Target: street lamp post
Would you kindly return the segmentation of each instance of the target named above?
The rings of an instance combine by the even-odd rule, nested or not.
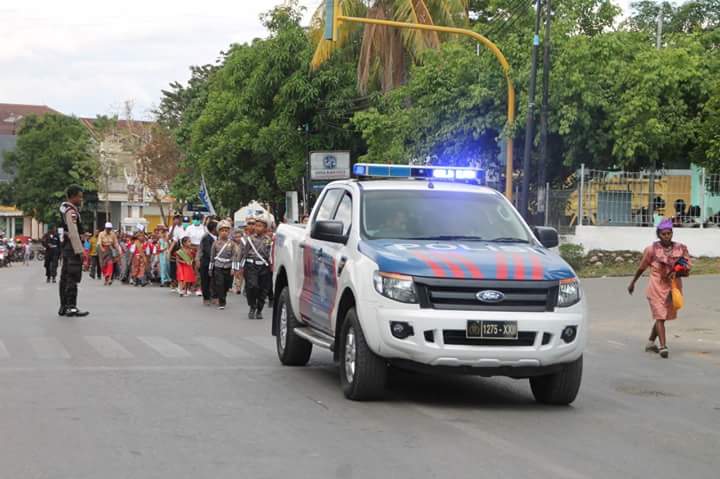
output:
[[[309,143],[310,129],[309,123],[304,123],[302,126],[298,127],[298,132],[305,132],[305,167],[303,195],[303,213],[307,215],[309,212],[309,206],[311,191],[311,169],[309,149]]]

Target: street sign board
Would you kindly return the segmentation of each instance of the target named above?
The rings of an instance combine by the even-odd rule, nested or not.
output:
[[[328,181],[346,179],[350,178],[350,151],[318,151],[310,153],[310,160],[311,180]]]

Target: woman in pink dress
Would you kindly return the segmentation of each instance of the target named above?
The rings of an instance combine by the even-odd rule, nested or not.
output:
[[[651,271],[646,294],[654,322],[646,349],[649,352],[659,352],[664,359],[670,355],[667,346],[665,321],[677,319],[677,311],[673,304],[671,292],[673,281],[682,292],[682,282],[680,278],[689,274],[690,266],[690,259],[687,247],[683,244],[672,241],[673,233],[673,224],[671,219],[665,219],[657,226],[656,233],[659,240],[655,242],[644,250],[641,262],[628,288],[628,292],[632,295],[634,291],[635,283],[649,266]],[[659,348],[654,342],[659,338]]]

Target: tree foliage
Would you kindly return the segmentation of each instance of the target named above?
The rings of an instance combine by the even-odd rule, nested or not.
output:
[[[59,203],[64,199],[65,189],[72,184],[78,184],[88,191],[96,191],[95,175],[97,171],[96,160],[91,151],[90,137],[86,129],[76,118],[55,114],[48,114],[41,116],[27,116],[19,129],[16,149],[6,155],[5,166],[16,175],[14,180],[15,202],[20,209],[43,222],[51,223],[57,220]]]
[[[477,163],[501,172],[499,145],[509,136],[514,138],[516,158],[522,157],[524,120],[506,128],[507,88],[502,71],[493,55],[466,39],[446,36],[438,47],[423,36],[405,36],[368,44],[368,30],[352,26],[342,30],[332,57],[319,40],[318,15],[308,31],[300,25],[301,10],[291,1],[262,17],[270,36],[242,45],[232,45],[215,64],[192,68],[188,85],[173,83],[163,96],[157,119],[171,131],[184,156],[172,189],[178,199],[196,199],[201,172],[205,176],[215,203],[231,210],[254,198],[277,204],[284,190],[300,190],[308,149],[351,149],[354,158],[382,162],[430,161],[454,164]],[[720,37],[715,0],[694,0],[669,9],[662,49],[655,49],[653,13],[650,2],[639,2],[626,22],[620,23],[619,10],[611,0],[571,0],[554,3],[550,81],[548,179],[560,179],[583,163],[598,168],[688,167],[690,161],[720,169]],[[534,16],[533,3],[514,0],[471,0],[459,2],[369,2],[370,9],[391,19],[413,14],[442,24],[469,22],[471,27],[494,41],[508,58],[517,95],[518,119],[525,120]],[[369,81],[367,94],[357,86],[372,78],[368,71],[383,72],[383,58],[393,54],[398,61],[392,65],[402,73],[397,82]],[[370,15],[367,2],[343,2],[345,14]],[[392,53],[393,45],[403,47],[403,55]],[[429,13],[414,9],[422,3]],[[534,104],[541,104],[540,88]]]

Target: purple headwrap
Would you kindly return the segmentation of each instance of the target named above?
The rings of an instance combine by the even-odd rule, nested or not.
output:
[[[664,230],[672,230],[673,228],[673,223],[672,219],[668,218],[663,218],[657,226],[656,229],[658,232]]]

